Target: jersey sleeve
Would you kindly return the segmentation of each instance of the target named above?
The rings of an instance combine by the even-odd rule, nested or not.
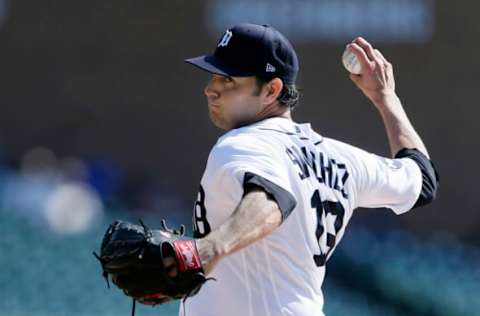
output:
[[[401,214],[406,212],[413,208],[419,197],[422,187],[422,173],[417,163],[413,160],[409,158],[399,158],[393,159],[382,157],[352,146],[349,146],[348,150],[350,159],[356,196],[355,201],[356,207],[373,208],[388,208],[397,214]]]
[[[403,148],[396,154],[395,158],[402,158],[407,157],[413,160],[420,168],[423,181],[422,182],[422,188],[419,197],[416,202],[413,208],[425,205],[431,203],[436,198],[439,185],[439,176],[434,164],[430,159],[417,149],[413,148]]]
[[[286,167],[282,160],[283,156],[275,146],[264,141],[257,137],[244,137],[238,136],[224,140],[216,145],[213,150],[210,158],[212,163],[216,169],[215,175],[217,187],[221,187],[224,192],[233,196],[240,192],[244,194],[253,186],[260,187],[270,195],[277,203],[282,213],[282,220],[286,219],[295,207],[297,202],[294,196]]]

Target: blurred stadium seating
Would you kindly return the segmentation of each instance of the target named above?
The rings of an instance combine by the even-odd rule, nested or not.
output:
[[[0,241],[0,271],[0,292],[3,296],[0,300],[0,315],[20,316],[103,315],[130,315],[131,302],[116,289],[107,289],[98,264],[91,252],[97,249],[103,235],[104,227],[79,235],[68,236],[54,234],[49,231],[33,226],[22,220],[14,218],[4,212],[0,216],[0,221],[4,228],[4,236]],[[175,304],[155,309],[143,307],[138,307],[138,315],[160,315],[162,310],[164,315],[174,315],[177,308]]]

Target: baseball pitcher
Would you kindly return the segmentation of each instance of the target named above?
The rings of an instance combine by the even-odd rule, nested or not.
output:
[[[221,37],[213,54],[189,59],[185,61],[212,74],[205,91],[210,119],[216,126],[226,131],[211,150],[200,185],[193,212],[194,239],[183,237],[183,231],[170,230],[166,225],[154,231],[144,225],[116,222],[110,226],[102,244],[100,259],[108,280],[109,274],[114,283],[135,300],[145,304],[160,304],[173,299],[187,298],[180,307],[179,316],[300,316],[323,315],[322,287],[326,264],[342,237],[355,209],[384,207],[400,214],[434,201],[438,186],[438,177],[424,144],[410,122],[396,93],[392,64],[363,38],[357,38],[348,45],[361,63],[362,73],[358,75],[351,74],[350,78],[373,104],[383,120],[393,158],[382,157],[315,132],[309,123],[296,123],[290,113],[298,103],[299,93],[295,85],[299,64],[295,50],[286,38],[270,25],[240,24],[227,30]]]

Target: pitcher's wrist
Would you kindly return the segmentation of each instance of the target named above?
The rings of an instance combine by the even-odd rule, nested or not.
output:
[[[395,92],[391,92],[387,93],[379,93],[375,95],[370,98],[371,101],[379,111],[388,110],[393,110],[396,108],[401,107],[401,103],[399,98],[398,97]]]

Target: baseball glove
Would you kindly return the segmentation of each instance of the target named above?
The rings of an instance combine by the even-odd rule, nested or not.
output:
[[[146,227],[142,221],[137,225],[122,221],[116,221],[109,226],[102,241],[100,255],[93,253],[100,262],[103,270],[103,274],[109,287],[109,275],[115,284],[134,300],[133,313],[135,308],[135,301],[149,305],[161,304],[172,300],[184,298],[195,295],[207,280],[204,274],[194,239],[184,237],[184,226],[178,231],[167,228],[164,220],[162,220],[162,229],[152,230]]]

